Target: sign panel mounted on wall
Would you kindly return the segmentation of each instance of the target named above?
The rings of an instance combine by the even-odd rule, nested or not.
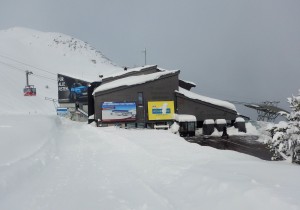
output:
[[[88,82],[70,77],[65,75],[59,74],[58,75],[58,99],[59,103],[72,103],[79,102],[87,104],[88,98],[87,89],[88,91]]]
[[[148,116],[149,120],[170,120],[174,119],[174,101],[151,101],[149,102],[148,103]]]
[[[136,119],[136,103],[134,102],[126,102],[122,103],[114,102],[104,102],[102,105],[102,122],[126,122],[135,121]]]

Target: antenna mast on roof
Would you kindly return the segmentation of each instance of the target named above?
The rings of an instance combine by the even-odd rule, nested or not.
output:
[[[147,49],[146,48],[141,52],[143,52],[145,57],[144,56],[145,60],[145,65],[146,67],[147,59]]]

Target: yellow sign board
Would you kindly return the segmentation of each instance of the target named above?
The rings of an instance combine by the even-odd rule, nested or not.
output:
[[[174,101],[150,101],[152,102],[148,102],[148,119],[151,120],[169,120],[174,119]]]

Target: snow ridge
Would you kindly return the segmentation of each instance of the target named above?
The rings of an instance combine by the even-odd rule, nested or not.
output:
[[[89,61],[95,64],[98,62],[100,63],[113,65],[114,66],[118,66],[113,63],[99,51],[94,48],[86,42],[80,40],[65,34],[52,32],[42,32],[30,29],[19,27],[15,27],[7,30],[0,31],[0,38],[2,34],[3,35],[9,36],[13,39],[17,40],[22,43],[26,46],[33,48],[39,46],[59,49],[63,52],[63,56],[67,56],[68,53],[75,54],[80,54],[87,57]]]

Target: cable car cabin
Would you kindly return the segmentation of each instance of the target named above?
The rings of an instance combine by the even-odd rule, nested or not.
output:
[[[36,96],[36,87],[35,89],[34,85],[28,85],[27,87],[26,85],[23,91],[24,91],[24,96]]]
[[[178,124],[179,122],[179,132],[180,136],[195,136],[196,126],[196,121],[197,121],[195,116],[193,115],[182,115],[176,114],[175,116],[175,120]]]

